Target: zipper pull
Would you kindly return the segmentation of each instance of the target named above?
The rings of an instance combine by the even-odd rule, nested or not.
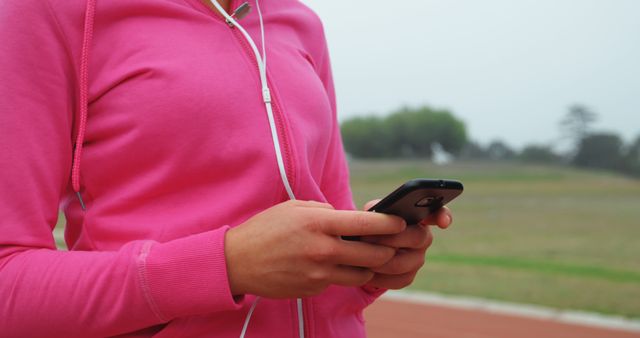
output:
[[[250,6],[249,2],[245,2],[235,9],[235,11],[230,15],[234,20],[238,21],[242,19],[248,15],[251,10],[251,6]],[[226,23],[233,29],[234,25],[229,19],[225,19]]]

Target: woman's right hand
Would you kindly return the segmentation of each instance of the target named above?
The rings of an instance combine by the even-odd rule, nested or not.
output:
[[[233,295],[251,294],[271,298],[291,298],[312,296],[320,293],[330,285],[359,286],[366,284],[374,275],[370,268],[380,267],[389,261],[395,254],[395,248],[357,241],[342,240],[341,236],[389,235],[401,233],[406,227],[405,221],[398,217],[376,213],[360,211],[347,211],[335,210],[330,204],[307,201],[287,201],[272,207],[254,216],[242,224],[228,231],[225,240],[225,252],[230,289]]]

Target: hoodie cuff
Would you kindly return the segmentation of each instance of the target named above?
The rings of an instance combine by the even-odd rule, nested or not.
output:
[[[359,288],[364,292],[364,296],[365,302],[368,305],[372,303],[379,297],[387,291],[389,289],[374,287],[375,286],[365,285]]]
[[[229,229],[228,225],[215,230],[193,235],[168,242],[146,246],[143,250],[140,269],[142,286],[152,309],[161,320],[168,321],[174,318],[192,315],[229,310],[235,310],[240,308],[241,298],[237,303],[230,291],[224,250],[225,234]]]

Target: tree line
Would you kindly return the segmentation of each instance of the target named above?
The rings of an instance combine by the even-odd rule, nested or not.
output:
[[[355,158],[411,158],[432,159],[436,151],[443,151],[455,159],[467,160],[514,161],[543,164],[568,165],[585,168],[610,170],[633,176],[640,177],[640,135],[627,145],[616,132],[598,131],[592,128],[597,119],[597,114],[584,105],[572,105],[558,124],[563,138],[551,144],[530,144],[518,151],[501,140],[495,140],[484,146],[469,138],[465,123],[448,110],[436,109],[426,106],[414,108],[404,107],[384,117],[369,116],[351,118],[340,124],[346,151]],[[569,142],[568,150],[558,150],[558,143]]]
[[[432,159],[435,144],[439,146],[449,154],[458,155],[467,143],[468,138],[465,124],[450,112],[446,110],[438,110],[425,106],[417,108],[404,107],[385,117],[370,116],[366,117],[357,117],[344,121],[341,125],[341,129],[346,151],[351,155],[358,158],[417,158]]]

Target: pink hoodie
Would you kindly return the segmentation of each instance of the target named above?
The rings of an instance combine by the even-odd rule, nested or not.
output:
[[[278,171],[255,61],[241,35],[199,0],[98,1],[92,15],[94,1],[78,0],[1,0],[0,9],[0,337],[92,337],[121,335],[131,337],[238,337],[253,296],[234,299],[229,291],[224,254],[225,232],[263,210],[287,199]],[[335,99],[327,50],[320,20],[306,7],[296,0],[263,0],[268,74],[287,173],[296,196],[303,200],[327,201],[339,209],[353,209],[353,205],[335,110]],[[318,296],[304,299],[306,337],[364,337],[362,311],[380,292],[334,286]],[[259,303],[249,326],[247,337],[297,337],[298,327],[295,300],[264,300]],[[71,251],[57,251],[51,234],[61,205],[67,217],[65,239]],[[259,25],[256,10],[240,21],[259,44]],[[83,211],[74,190],[79,190],[87,208]]]

